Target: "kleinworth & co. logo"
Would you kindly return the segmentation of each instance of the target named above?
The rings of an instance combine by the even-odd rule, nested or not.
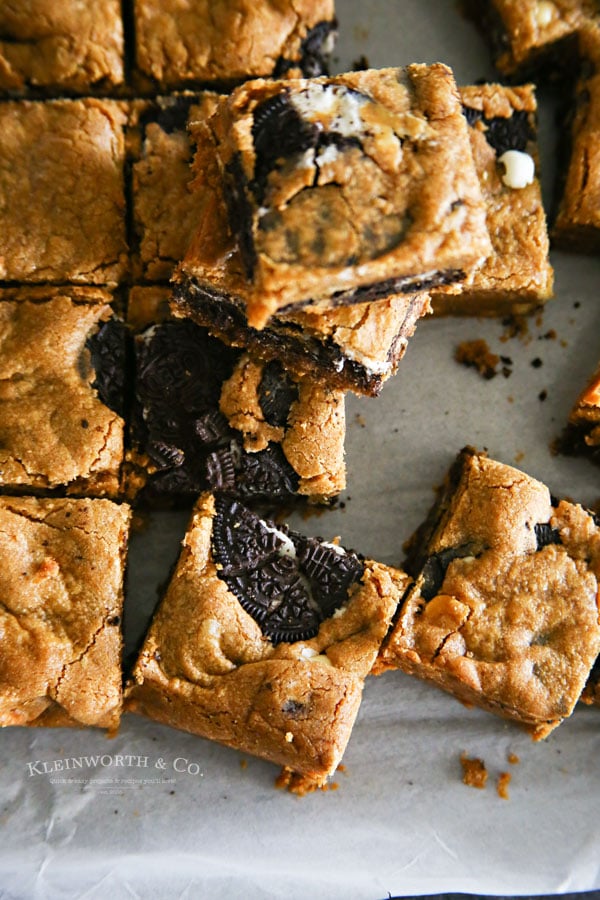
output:
[[[103,793],[120,794],[126,790],[148,785],[174,785],[177,781],[177,774],[202,778],[204,774],[197,762],[181,756],[168,760],[162,756],[154,758],[144,755],[122,754],[96,754],[77,756],[69,756],[47,760],[37,759],[26,763],[27,774],[29,778],[47,777],[50,783],[57,785],[76,785],[93,788]]]

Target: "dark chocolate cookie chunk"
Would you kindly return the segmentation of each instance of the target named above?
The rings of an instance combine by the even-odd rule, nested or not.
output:
[[[337,20],[333,19],[332,21],[323,21],[318,23],[309,30],[301,45],[301,51],[299,63],[282,57],[278,60],[274,72],[274,77],[284,77],[293,68],[299,67],[305,77],[309,78],[329,74],[328,67],[329,58],[337,33]]]
[[[216,512],[213,522],[212,550],[218,574],[246,610],[260,626],[263,634],[275,644],[309,639],[318,633],[320,623],[346,602],[352,585],[362,577],[365,565],[356,554],[314,538],[308,538],[262,519],[235,500],[220,496],[215,499]]]
[[[457,547],[452,547],[429,556],[423,566],[422,572],[421,595],[426,602],[432,600],[438,593],[444,581],[447,569],[453,560],[477,555],[473,544],[467,544]]]
[[[534,525],[537,544],[537,551],[541,550],[546,546],[553,544],[560,544],[562,543],[559,531],[548,523],[543,523]]]
[[[279,361],[273,360],[265,365],[259,388],[259,403],[267,424],[277,427],[285,427],[292,404],[298,399],[298,386],[289,376]]]
[[[479,121],[485,126],[484,133],[487,141],[499,157],[510,150],[526,151],[528,143],[536,137],[530,121],[530,114],[525,110],[515,110],[510,117],[499,116],[491,118],[486,118],[481,111],[464,105],[463,111],[469,125],[473,126]]]
[[[101,323],[95,332],[87,338],[85,345],[90,354],[94,375],[92,387],[96,389],[99,397],[106,406],[122,418],[125,413],[125,389],[127,354],[127,332],[124,323],[116,317],[112,317],[106,321]]]

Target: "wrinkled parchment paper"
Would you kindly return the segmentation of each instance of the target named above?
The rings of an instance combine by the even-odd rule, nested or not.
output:
[[[600,888],[600,709],[581,708],[543,743],[535,744],[516,727],[483,712],[467,709],[434,688],[398,673],[368,680],[359,717],[333,790],[299,799],[274,789],[275,767],[199,739],[129,715],[113,741],[94,731],[5,729],[0,736],[0,897],[121,898],[334,898],[376,900],[392,895],[461,892],[506,894],[563,892]],[[539,319],[530,320],[528,337],[503,340],[505,328],[498,321],[454,320],[421,322],[396,378],[387,384],[380,399],[348,398],[348,484],[344,507],[308,520],[291,520],[295,527],[330,538],[339,534],[345,544],[384,562],[400,564],[402,544],[426,514],[438,484],[458,449],[469,442],[547,482],[554,494],[593,504],[600,496],[600,471],[587,462],[552,456],[548,446],[562,428],[572,402],[600,357],[600,262],[594,258],[555,254],[556,296]],[[341,33],[334,69],[340,72],[364,55],[372,67],[441,60],[453,66],[460,85],[493,75],[487,50],[474,28],[459,17],[454,0],[337,0]],[[154,514],[146,530],[133,538],[126,625],[129,646],[140,636],[184,534],[185,514]],[[471,338],[486,338],[492,350],[510,358],[511,377],[487,381],[452,361],[456,344]],[[550,197],[555,135],[551,97],[541,96],[545,196]],[[459,758],[462,752],[484,759],[490,777],[483,792],[463,785]],[[510,772],[509,799],[500,799],[494,784],[501,772]]]

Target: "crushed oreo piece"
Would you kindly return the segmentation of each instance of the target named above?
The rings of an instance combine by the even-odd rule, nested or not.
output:
[[[298,492],[299,477],[286,458],[281,447],[277,444],[270,443],[265,450],[254,453],[243,453],[238,464],[236,487],[239,494],[242,498],[248,501],[252,499],[281,498],[291,497]]]
[[[298,399],[298,386],[290,377],[279,361],[275,360],[265,364],[258,392],[259,404],[265,419],[268,424],[275,427],[285,427],[292,404]]]
[[[322,21],[309,30],[301,45],[300,60],[295,62],[282,57],[278,60],[273,75],[277,78],[285,77],[290,69],[299,67],[306,78],[315,77],[329,74],[328,65],[329,49],[326,45],[332,44],[337,32],[337,20],[328,21]]]
[[[558,529],[554,528],[548,523],[541,523],[534,526],[537,544],[537,550],[540,551],[546,546],[553,544],[561,544],[562,542]]]
[[[499,117],[486,118],[482,111],[463,105],[463,112],[469,125],[473,127],[476,123],[481,122],[485,127],[483,132],[487,141],[499,157],[509,150],[517,150],[525,153],[529,142],[535,139],[535,134],[530,122],[529,113],[524,110],[515,110],[510,117]]]
[[[252,135],[256,159],[254,178],[251,189],[258,203],[262,203],[265,194],[267,177],[280,161],[303,153],[307,150],[317,146],[319,139],[319,131],[318,126],[303,119],[289,98],[289,91],[285,89],[279,93],[259,103],[254,111],[254,121],[252,127]]]
[[[456,547],[452,547],[437,553],[427,558],[423,566],[421,576],[421,595],[426,602],[432,600],[438,593],[444,581],[448,567],[453,560],[476,555],[472,543]]]
[[[91,362],[95,375],[92,387],[96,390],[101,401],[110,409],[122,418],[125,413],[125,376],[127,353],[127,328],[121,320],[113,316],[100,324],[96,331],[87,338],[85,345],[91,356]]]
[[[218,574],[243,607],[258,623],[264,635],[275,644],[309,639],[317,634],[320,624],[347,600],[350,589],[363,575],[365,565],[354,553],[332,549],[313,538],[307,538],[282,526],[263,520],[238,502],[221,495],[215,499],[216,512],[213,521],[212,551]]]

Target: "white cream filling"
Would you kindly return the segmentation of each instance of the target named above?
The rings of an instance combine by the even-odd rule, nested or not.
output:
[[[336,132],[345,137],[356,136],[365,133],[365,127],[359,110],[368,100],[356,92],[350,91],[342,85],[325,85],[311,84],[301,91],[291,94],[291,101],[301,116],[308,121],[313,122],[317,121],[322,117],[328,119],[327,130]]]

